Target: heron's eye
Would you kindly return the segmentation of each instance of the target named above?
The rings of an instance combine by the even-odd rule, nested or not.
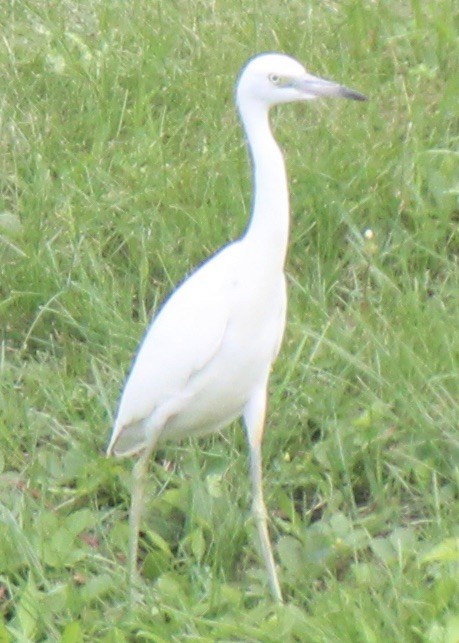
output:
[[[274,85],[279,86],[282,84],[282,78],[279,76],[275,74],[270,74],[269,77],[269,79]]]
[[[269,77],[270,82],[274,85],[282,88],[291,86],[291,80],[289,77],[277,75],[278,74],[270,74]]]

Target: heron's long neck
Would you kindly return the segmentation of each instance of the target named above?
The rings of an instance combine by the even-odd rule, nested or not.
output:
[[[244,238],[248,242],[260,247],[260,255],[268,258],[272,267],[282,269],[284,264],[287,248],[289,228],[289,198],[286,171],[282,153],[271,132],[267,108],[249,103],[239,106],[241,117],[248,141],[253,163],[253,174],[254,178],[252,216]]]

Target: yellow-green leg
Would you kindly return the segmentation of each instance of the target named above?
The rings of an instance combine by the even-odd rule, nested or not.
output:
[[[250,399],[244,414],[244,421],[246,426],[250,452],[250,471],[253,497],[252,502],[252,512],[257,529],[263,558],[267,572],[270,589],[274,600],[279,604],[283,603],[282,595],[275,565],[267,524],[267,512],[263,497],[262,476],[262,465],[261,446],[264,426],[266,406],[266,389],[261,389]]]
[[[138,460],[133,467],[132,480],[131,502],[129,518],[129,565],[128,570],[129,576],[128,580],[129,588],[129,598],[131,606],[134,600],[134,590],[137,579],[137,565],[139,534],[143,508],[148,469],[148,464],[150,457],[155,445],[155,441],[143,451]]]

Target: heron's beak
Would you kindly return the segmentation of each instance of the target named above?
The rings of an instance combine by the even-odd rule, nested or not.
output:
[[[350,89],[335,82],[326,80],[309,74],[306,77],[300,78],[295,81],[295,87],[300,91],[308,95],[316,97],[339,97],[361,101],[366,101],[367,97],[357,91]]]

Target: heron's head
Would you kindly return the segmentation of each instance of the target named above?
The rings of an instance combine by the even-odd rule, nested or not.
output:
[[[309,100],[321,97],[340,97],[363,101],[366,97],[335,82],[323,79],[308,73],[300,63],[287,55],[275,53],[264,53],[252,58],[246,65],[241,72],[237,86],[236,95],[236,103],[240,106],[247,101],[261,103],[268,107],[278,104]]]

